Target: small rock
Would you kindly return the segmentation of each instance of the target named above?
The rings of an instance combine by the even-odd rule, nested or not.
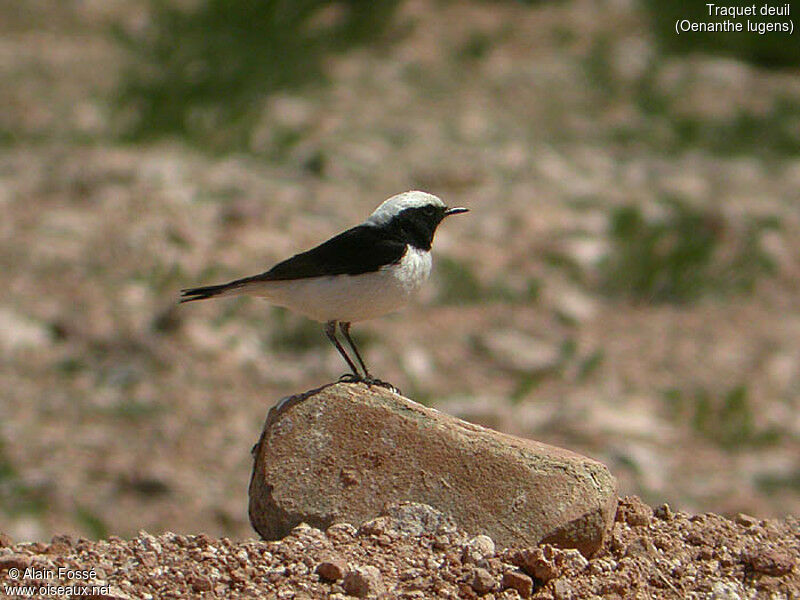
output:
[[[711,594],[708,596],[710,600],[743,600],[743,599],[735,582],[729,581],[723,581],[722,580],[713,582],[712,587]]]
[[[529,575],[545,582],[558,577],[560,573],[555,564],[552,547],[545,545],[546,546],[520,550],[514,553],[511,558],[513,563]]]
[[[734,522],[740,525],[748,528],[757,525],[759,521],[754,517],[747,515],[743,513],[738,513],[734,518]]]
[[[305,522],[301,522],[291,530],[289,535],[302,539],[321,538],[324,534],[318,529],[309,525]]]
[[[391,524],[389,518],[384,516],[380,516],[365,522],[358,528],[358,535],[371,535],[378,536],[383,534],[391,529]]]
[[[554,600],[570,600],[573,596],[573,592],[572,587],[567,581],[563,579],[558,580],[554,581],[552,587]]]
[[[74,546],[75,542],[74,538],[70,535],[66,534],[60,535],[54,535],[51,539],[51,545],[59,544],[63,546],[70,547]]]
[[[673,513],[670,507],[667,503],[665,503],[655,508],[653,512],[654,516],[662,520],[669,521],[674,517]]]
[[[392,528],[396,533],[409,536],[431,535],[453,533],[457,529],[455,521],[449,516],[425,504],[414,502],[393,502],[384,507],[381,514],[388,517],[392,520]]]
[[[436,535],[432,543],[432,549],[442,551],[447,549],[451,542],[448,536],[444,535]]]
[[[358,471],[354,469],[348,468],[342,468],[341,470],[340,477],[345,487],[348,487],[360,484],[360,477]]]
[[[369,566],[357,567],[349,571],[344,577],[342,584],[343,589],[349,594],[356,597],[363,598],[369,595],[377,595],[384,592],[384,588],[380,571],[375,566],[367,565]]]
[[[191,583],[192,589],[196,592],[206,592],[211,591],[212,587],[212,582],[208,577],[204,576],[194,576]]]
[[[0,557],[0,571],[14,568],[23,570],[29,567],[32,563],[32,559],[30,556],[21,554],[13,554]]]
[[[350,523],[343,522],[341,523],[336,523],[327,528],[326,535],[332,541],[344,542],[349,540],[356,536],[358,530]]]
[[[583,571],[588,566],[589,562],[579,551],[572,549],[567,549],[563,550],[557,549],[555,553],[555,562],[562,574],[566,572],[574,573]]]
[[[161,543],[152,535],[141,529],[136,540],[141,547],[148,551],[154,552],[156,554],[160,554],[162,551]],[[181,546],[185,545],[181,541],[180,536],[173,534],[174,538],[174,542],[178,545]]]
[[[485,569],[478,567],[474,569],[471,584],[472,589],[479,594],[485,594],[493,590],[496,584],[494,577]]]
[[[111,586],[107,592],[92,596],[92,598],[95,598],[99,600],[130,600],[130,596],[119,589],[115,587]]]
[[[767,548],[746,552],[742,554],[742,562],[751,570],[755,573],[772,576],[782,576],[791,572],[794,569],[795,559],[787,553],[772,549]]]
[[[700,560],[711,560],[714,554],[713,548],[711,546],[703,544],[705,545],[700,546],[695,555],[695,559]]]
[[[153,552],[142,552],[139,556],[139,561],[142,566],[149,568],[155,568],[158,563],[157,555]]]
[[[495,556],[495,545],[493,540],[489,537],[485,535],[479,535],[474,537],[464,545],[462,555],[462,562],[476,564],[485,559]]]
[[[629,496],[620,501],[617,508],[616,521],[625,523],[632,527],[638,527],[648,525],[653,515],[653,510],[645,504],[636,496]]]
[[[644,537],[638,537],[628,544],[623,555],[629,557],[651,557],[657,555],[657,550],[651,541]]]
[[[527,598],[531,595],[533,586],[533,581],[529,576],[517,571],[508,571],[503,575],[502,582],[503,589],[513,589],[517,591],[522,598]]]
[[[13,540],[7,533],[0,532],[0,548],[6,547],[10,547],[14,545]]]
[[[711,542],[710,537],[707,531],[703,530],[691,530],[684,535],[684,540],[689,544],[696,546],[700,546],[705,545]]]
[[[579,551],[572,549],[564,550],[555,548],[546,543],[539,547],[520,550],[513,553],[510,557],[511,562],[529,575],[545,582],[556,578],[568,572],[573,573],[581,572],[588,566],[589,562]]]
[[[346,570],[346,564],[340,560],[330,560],[321,562],[316,568],[316,572],[323,581],[332,582],[337,581],[343,577]]]
[[[229,576],[231,580],[236,583],[242,585],[246,584],[248,580],[247,574],[241,569],[234,569],[229,572]]]
[[[603,573],[607,573],[615,570],[617,566],[617,562],[611,559],[597,559],[592,561],[589,565],[589,572],[594,575],[598,575]]]

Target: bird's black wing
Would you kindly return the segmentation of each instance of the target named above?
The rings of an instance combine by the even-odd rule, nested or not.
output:
[[[236,280],[228,283],[182,290],[181,303],[216,297],[245,287],[251,283],[271,281],[291,280],[336,275],[356,275],[376,271],[385,266],[399,262],[406,250],[406,244],[395,238],[387,237],[385,231],[371,225],[359,225],[344,232],[308,251],[296,255],[276,265],[271,269],[261,274]]]
[[[376,271],[385,266],[399,262],[406,250],[406,244],[399,240],[386,237],[386,233],[379,228],[368,225],[359,225],[344,232],[308,251],[296,255],[279,263],[267,272],[248,278],[247,281],[268,281],[291,280],[332,275],[356,275]]]

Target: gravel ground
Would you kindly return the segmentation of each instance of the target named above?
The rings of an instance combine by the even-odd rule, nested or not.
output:
[[[587,598],[631,598],[720,599],[769,598],[773,600],[800,597],[800,523],[796,518],[783,521],[759,520],[742,514],[731,520],[712,514],[693,516],[672,512],[666,504],[653,510],[634,497],[622,500],[607,546],[589,561],[574,550],[561,550],[548,546],[524,549],[500,549],[486,535],[470,538],[446,520],[430,519],[430,509],[417,505],[418,520],[406,514],[405,521],[379,518],[358,528],[342,522],[322,531],[301,524],[280,542],[234,541],[206,536],[168,533],[156,536],[142,532],[129,542],[119,538],[97,541],[57,536],[50,542],[0,547],[0,586],[20,583],[9,575],[37,568],[42,579],[21,581],[30,586],[68,585],[68,573],[88,573],[99,597],[115,600],[188,597],[307,598],[383,597],[388,598],[532,598],[552,600]],[[48,573],[58,573],[63,568],[63,578],[46,579]]]

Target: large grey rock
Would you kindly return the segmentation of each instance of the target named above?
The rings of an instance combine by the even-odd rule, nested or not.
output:
[[[427,504],[452,517],[461,528],[473,534],[487,534],[502,546],[530,546],[545,542],[590,554],[597,550],[611,524],[617,503],[616,482],[604,465],[566,450],[492,431],[463,421],[418,404],[386,389],[358,384],[339,383],[293,397],[270,410],[261,438],[253,451],[255,460],[250,486],[250,521],[264,539],[280,539],[301,521],[322,529],[342,520],[358,525],[379,515],[386,503],[407,501]]]

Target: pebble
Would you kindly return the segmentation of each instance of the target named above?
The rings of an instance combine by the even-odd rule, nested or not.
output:
[[[471,563],[476,564],[485,559],[495,556],[495,543],[491,538],[485,535],[478,535],[469,540],[463,547],[462,560],[465,563]]]
[[[560,579],[553,582],[553,594],[554,600],[570,600],[573,596],[573,592],[572,587],[569,582],[563,579]]]
[[[344,522],[340,523],[336,523],[327,528],[326,532],[326,536],[333,541],[342,541],[347,540],[355,536],[358,531],[355,526],[349,523]]]
[[[346,570],[346,564],[340,560],[332,560],[321,562],[316,568],[316,572],[323,581],[332,582],[337,581],[343,577]]]
[[[479,594],[485,594],[493,590],[496,584],[494,577],[485,569],[478,567],[474,569],[471,586],[474,591]]]
[[[505,589],[513,589],[517,591],[522,598],[527,598],[531,595],[533,586],[533,580],[529,576],[517,571],[508,571],[503,575],[502,582],[502,587]]]
[[[759,521],[755,517],[742,513],[738,513],[734,518],[734,522],[744,527],[751,527],[757,525]]]
[[[208,577],[202,576],[197,576],[192,579],[192,587],[195,592],[204,592],[211,591],[212,587],[212,582]]]
[[[742,562],[752,571],[759,574],[771,576],[782,576],[791,572],[795,565],[795,559],[787,553],[772,549],[766,548],[744,553],[742,557]]]
[[[616,520],[623,522],[632,527],[640,527],[648,525],[653,515],[653,510],[645,504],[637,497],[627,497],[620,501],[617,510]]]
[[[767,520],[747,529],[717,515],[690,516],[677,512],[670,523],[653,518],[647,527],[631,528],[625,519],[616,519],[611,543],[601,556],[588,561],[580,552],[546,544],[522,549],[498,549],[489,537],[458,531],[452,534],[430,533],[441,529],[438,519],[425,519],[427,531],[416,538],[396,534],[391,545],[383,547],[378,536],[359,536],[353,526],[337,526],[332,529],[343,541],[334,543],[315,528],[298,527],[297,534],[279,542],[250,541],[244,542],[169,534],[94,542],[84,539],[53,538],[50,544],[38,542],[0,549],[0,581],[9,568],[97,568],[96,585],[111,585],[108,600],[153,599],[163,596],[162,589],[178,589],[180,597],[231,597],[261,592],[271,597],[304,600],[318,597],[347,598],[505,598],[568,600],[626,597],[632,588],[651,598],[671,597],[664,586],[712,600],[744,600],[757,591],[760,597],[792,597],[798,581],[794,531],[785,523]],[[492,556],[477,563],[463,563],[464,550]],[[644,580],[641,575],[655,570],[664,575]],[[54,546],[72,546],[70,552],[51,552]],[[145,566],[155,555],[159,559],[155,568]],[[434,550],[433,541],[439,537],[442,549]],[[661,538],[671,540],[671,545],[652,542]],[[161,547],[161,556],[148,549]]]
[[[360,598],[364,598],[370,595],[376,595],[384,592],[384,588],[381,573],[377,567],[369,565],[367,566],[355,567],[348,572],[343,579],[342,586],[347,593]]]
[[[674,516],[669,504],[665,503],[654,509],[653,513],[655,517],[667,521],[671,520]]]
[[[23,570],[31,566],[32,560],[30,556],[18,554],[12,554],[10,555],[0,557],[0,571],[14,568]]]
[[[546,582],[559,576],[559,571],[556,566],[554,560],[551,546],[540,547],[524,549],[517,552],[512,556],[512,561],[526,573],[531,576]]]

